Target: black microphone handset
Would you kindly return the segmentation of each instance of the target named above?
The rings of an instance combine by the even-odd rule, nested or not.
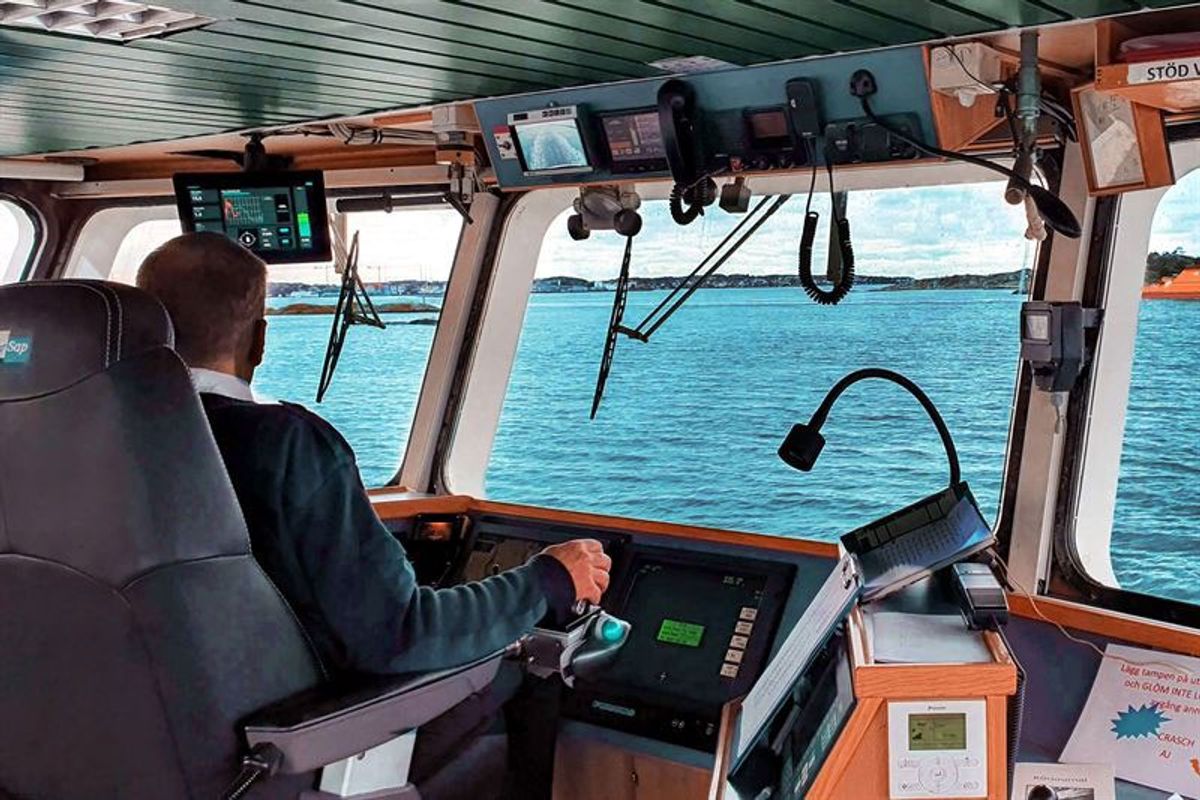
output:
[[[703,157],[694,91],[688,82],[678,79],[668,79],[660,88],[657,95],[657,108],[665,153],[674,182],[669,205],[672,218],[678,225],[687,225],[703,214],[704,208],[716,201],[718,193],[716,183],[703,168]]]

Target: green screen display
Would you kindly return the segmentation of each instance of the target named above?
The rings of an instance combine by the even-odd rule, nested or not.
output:
[[[690,647],[699,647],[705,630],[705,626],[664,618],[657,633],[656,641]]]
[[[913,751],[926,751],[963,750],[967,748],[966,735],[966,715],[962,712],[948,714],[914,714],[909,716],[909,749]]]

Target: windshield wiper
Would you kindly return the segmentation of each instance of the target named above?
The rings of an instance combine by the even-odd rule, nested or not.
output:
[[[790,194],[774,197],[764,196],[751,210],[668,294],[637,326],[630,328],[622,324],[628,296],[632,237],[627,238],[626,244],[592,403],[590,418],[594,419],[599,409],[612,364],[618,333],[645,343],[720,267],[724,265],[757,230],[789,200]]]
[[[336,306],[315,402],[321,403],[331,383],[343,348],[348,330],[353,325],[365,324],[380,329],[386,328],[367,292],[358,272],[359,234],[356,230],[352,240],[342,273],[342,283]]]

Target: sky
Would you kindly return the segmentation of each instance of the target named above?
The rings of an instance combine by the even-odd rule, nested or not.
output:
[[[848,211],[859,274],[925,277],[950,274],[1006,272],[1031,265],[1034,249],[1023,237],[1025,223],[1022,208],[1007,205],[1001,196],[1003,183],[851,192]],[[361,231],[361,264],[366,280],[446,280],[449,272],[462,219],[449,208],[392,213],[376,212],[354,215],[351,223]],[[639,276],[684,275],[737,223],[738,218],[715,209],[686,228],[671,222],[665,200],[643,205],[644,230],[634,241],[632,274]],[[550,227],[537,267],[537,277],[567,275],[596,280],[616,278],[624,241],[612,231],[596,232],[585,242],[573,242],[566,233],[567,210]],[[805,198],[795,196],[722,269],[725,273],[780,274],[794,271]],[[1200,256],[1200,173],[1200,169],[1183,177],[1164,197],[1153,224],[1151,251],[1169,251],[1178,247]],[[179,231],[177,221],[146,222],[133,230],[116,257],[114,278],[131,281],[144,254]],[[337,279],[326,265],[292,265],[271,267],[272,280],[313,283],[331,283]],[[0,202],[0,274],[9,261],[16,243],[16,226],[9,206]],[[813,206],[822,216],[816,242],[818,272],[828,240],[829,203],[827,195],[816,195]]]

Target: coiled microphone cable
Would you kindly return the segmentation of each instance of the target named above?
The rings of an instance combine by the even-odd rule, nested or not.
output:
[[[829,179],[833,225],[842,262],[841,274],[837,283],[830,289],[826,290],[817,285],[812,270],[814,241],[820,217],[819,213],[811,209],[817,173],[817,152],[811,138],[805,138],[805,148],[811,163],[811,177],[798,256],[798,278],[801,286],[810,299],[821,305],[836,305],[847,295],[853,286],[855,278],[854,256],[848,219],[838,215],[836,205],[833,201],[834,190],[832,160],[827,152],[824,159]]]

